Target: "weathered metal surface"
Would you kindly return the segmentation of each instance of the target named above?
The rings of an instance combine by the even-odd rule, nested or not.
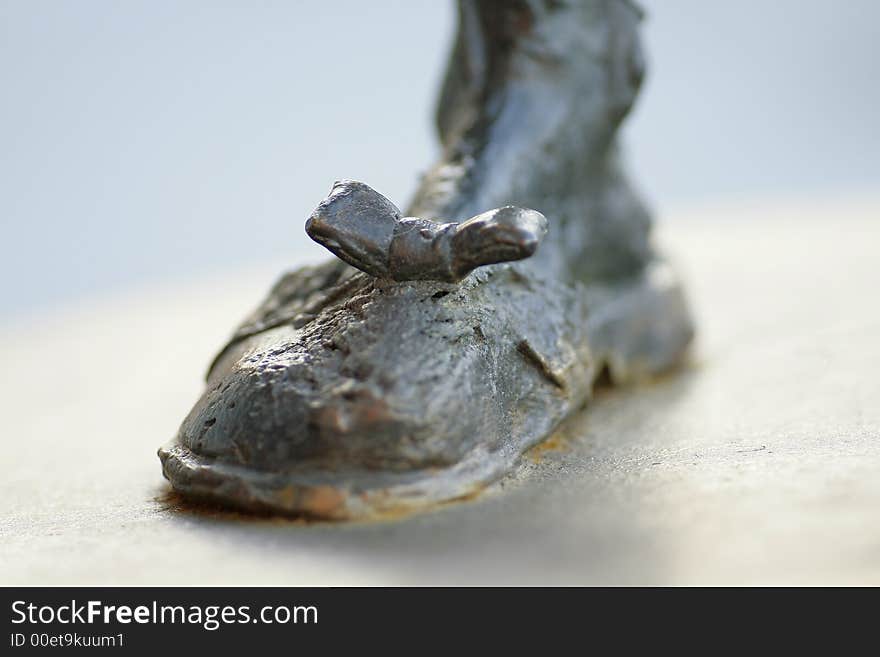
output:
[[[595,0],[569,3],[460,2],[460,24],[437,116],[445,156],[423,179],[405,218],[388,200],[356,182],[338,185],[309,221],[309,233],[362,273],[338,260],[285,275],[217,357],[209,373],[206,392],[182,424],[178,437],[160,452],[164,472],[177,490],[247,509],[264,509],[342,519],[407,510],[468,495],[512,469],[523,450],[537,443],[588,400],[594,380],[606,369],[614,382],[653,374],[677,363],[691,339],[692,326],[678,282],[649,246],[649,216],[620,171],[613,135],[635,98],[643,70],[637,35],[638,11],[624,0]],[[550,228],[535,252],[544,215]],[[520,262],[475,266],[532,255]],[[488,211],[511,205],[538,211],[510,210]]]
[[[488,211],[460,223],[443,223],[415,217],[402,217],[400,211],[386,198],[363,183],[348,180],[335,182],[330,194],[318,207],[306,222],[306,230],[310,237],[353,266],[375,277],[397,280],[430,280],[457,282],[479,266],[524,259],[532,255],[547,231],[547,220],[540,212],[509,206]]]

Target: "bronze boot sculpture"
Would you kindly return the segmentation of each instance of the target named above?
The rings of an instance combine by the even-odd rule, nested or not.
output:
[[[524,450],[546,438],[563,419],[583,407],[600,372],[618,383],[663,371],[680,361],[692,337],[692,325],[679,283],[650,245],[650,218],[620,169],[614,135],[636,96],[644,69],[638,39],[639,9],[628,0],[460,0],[458,31],[439,105],[438,123],[445,154],[423,179],[405,218],[392,203],[362,183],[339,181],[307,222],[308,234],[340,259],[285,274],[217,357],[209,372],[207,388],[171,443],[159,451],[164,473],[178,492],[242,508],[338,519],[370,517],[468,496],[511,470]]]

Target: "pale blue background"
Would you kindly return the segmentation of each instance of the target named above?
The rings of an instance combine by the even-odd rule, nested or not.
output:
[[[432,106],[453,25],[452,4],[438,0],[262,2],[0,0],[0,258],[0,316],[10,318],[151,283],[181,280],[225,267],[253,265],[261,253],[292,262],[321,255],[303,234],[303,220],[337,177],[361,178],[403,205],[417,175],[436,155],[431,120]],[[651,0],[644,29],[651,63],[649,82],[626,133],[637,181],[657,208],[771,197],[873,193],[880,178],[880,139],[876,125],[880,100],[880,3],[875,0],[807,0],[761,1]]]

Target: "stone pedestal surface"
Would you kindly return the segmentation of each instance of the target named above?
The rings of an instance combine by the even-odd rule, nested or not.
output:
[[[686,370],[648,385],[601,391],[588,409],[525,459],[519,471],[473,500],[389,523],[315,524],[182,510],[168,496],[154,450],[172,435],[201,389],[204,368],[229,331],[260,297],[286,262],[145,290],[48,313],[4,328],[0,345],[3,424],[0,441],[0,584],[880,584],[880,201],[841,199],[822,202],[768,203],[687,211],[660,218],[659,239],[685,276],[698,323],[699,340]]]

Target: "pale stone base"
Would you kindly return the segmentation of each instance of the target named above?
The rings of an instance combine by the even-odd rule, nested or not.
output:
[[[310,525],[221,514],[180,513],[169,507],[155,449],[171,436],[201,390],[203,371],[228,332],[280,270],[280,264],[162,289],[142,290],[76,310],[66,309],[4,330],[2,337],[3,452],[0,458],[0,584],[240,583],[267,584],[636,583],[677,584],[736,583],[880,583],[880,203],[850,201],[716,208],[661,218],[662,236],[686,281],[698,323],[698,343],[689,369],[654,384],[601,392],[589,410],[526,459],[518,472],[475,500],[396,522],[351,525]]]

